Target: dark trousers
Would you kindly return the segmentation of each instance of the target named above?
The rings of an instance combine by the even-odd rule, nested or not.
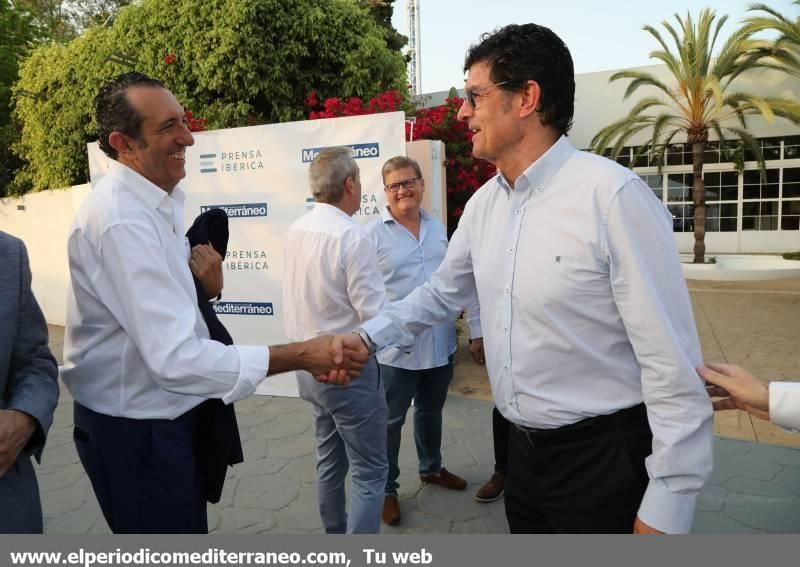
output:
[[[97,413],[75,402],[74,409],[74,440],[81,461],[91,481],[93,489],[109,527],[115,533],[207,533],[206,503],[203,494],[203,483],[197,466],[195,452],[197,421],[197,407],[173,420],[119,418]]]
[[[526,432],[512,424],[509,440],[509,468],[505,490],[505,508],[511,533],[631,533],[636,515],[648,482],[644,461],[651,452],[652,439],[644,404],[606,416],[595,417],[551,431]]]
[[[495,406],[492,413],[492,424],[495,464],[494,469],[496,473],[507,474],[508,466],[508,449],[510,429],[512,427],[509,421],[505,419]]]

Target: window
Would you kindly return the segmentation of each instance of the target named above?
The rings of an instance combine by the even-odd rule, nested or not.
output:
[[[743,194],[742,229],[749,231],[770,231],[778,229],[778,216],[779,204],[778,199],[780,190],[779,177],[779,169],[768,169],[764,175],[761,170],[748,170],[743,173]]]
[[[693,232],[694,228],[693,213],[694,215],[694,207],[692,201],[692,191],[693,173],[679,173],[667,175],[667,193],[668,209],[672,215],[673,219],[673,228],[674,232]]]
[[[800,198],[800,168],[783,168],[783,188],[782,195],[784,199]]]
[[[782,198],[781,227],[782,230],[800,230],[800,168],[783,168]]]
[[[800,230],[800,200],[795,200],[793,201],[784,201],[783,204],[781,218],[781,230]]]
[[[630,147],[624,147],[615,161],[621,165],[629,167],[631,159],[630,158]],[[612,156],[613,148],[606,148],[602,155],[608,159],[615,160]]]
[[[792,137],[788,137],[784,138],[784,159],[800,159],[800,136],[796,136]]]
[[[693,174],[689,173],[678,173],[676,174],[669,174],[667,180],[667,202],[692,202],[692,187]]]
[[[694,219],[693,221],[694,208],[693,204],[668,204],[668,209],[673,218],[673,232],[694,232]]]
[[[677,165],[692,165],[693,154],[691,145],[687,144],[673,144],[668,147],[666,155],[666,165],[670,166]]]
[[[708,172],[704,174],[706,209],[706,232],[736,232],[738,215],[738,174],[734,171],[726,171],[722,172]]]
[[[743,197],[745,200],[752,199],[777,199],[779,196],[779,169],[768,169],[764,176],[760,170],[749,170],[744,172],[743,177]]]
[[[780,152],[781,138],[764,138],[757,141],[761,149],[764,160],[777,160],[781,159]],[[758,159],[756,154],[752,150],[745,146],[744,157],[744,161],[755,161]]]
[[[642,180],[649,186],[659,200],[663,200],[663,176],[659,174],[653,174],[649,175],[641,175]]]

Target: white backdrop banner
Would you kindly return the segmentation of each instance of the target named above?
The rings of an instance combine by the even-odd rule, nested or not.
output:
[[[380,171],[384,162],[391,157],[405,154],[404,113],[393,113],[276,124],[206,132],[195,135],[195,145],[186,151],[186,177],[181,185],[186,192],[186,223],[187,229],[200,212],[214,208],[225,209],[229,217],[230,239],[224,265],[225,283],[222,300],[215,309],[237,344],[278,344],[287,342],[283,325],[282,284],[284,244],[290,225],[313,206],[307,176],[308,165],[322,149],[334,146],[350,146],[361,171],[362,189],[362,207],[354,218],[363,224],[377,217],[384,202]],[[294,372],[268,378],[257,391],[262,394],[297,396],[297,387]],[[90,177],[95,184],[107,171],[107,160],[96,144],[89,144]]]

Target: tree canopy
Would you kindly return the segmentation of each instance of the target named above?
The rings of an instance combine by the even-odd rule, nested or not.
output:
[[[776,67],[796,76],[800,76],[800,16],[793,19],[762,3],[750,4],[750,10],[756,13],[745,21],[746,30],[753,34],[763,31],[773,31],[779,34],[771,48],[771,56],[775,59]],[[800,7],[800,0],[794,0],[794,4]]]
[[[193,114],[206,117],[210,129],[304,119],[304,98],[313,88],[322,96],[369,96],[393,88],[405,91],[405,65],[400,53],[387,47],[387,32],[365,6],[348,0],[147,0],[120,9],[110,27],[96,25],[66,44],[46,44],[33,51],[20,68],[16,92],[27,91],[36,96],[19,98],[15,113],[22,126],[22,137],[15,150],[29,163],[15,178],[16,192],[61,187],[84,181],[87,176],[86,143],[94,139],[93,98],[104,81],[131,68],[160,79]]]

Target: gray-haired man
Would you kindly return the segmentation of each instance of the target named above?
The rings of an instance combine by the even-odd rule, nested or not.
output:
[[[322,335],[347,332],[379,313],[383,305],[385,292],[382,277],[378,270],[375,247],[363,228],[349,218],[360,208],[361,190],[359,169],[348,148],[330,148],[321,152],[310,165],[309,174],[311,190],[316,202],[314,209],[295,222],[290,229],[286,247],[284,279],[284,320],[288,337],[293,340],[307,340]],[[318,383],[307,372],[298,372],[300,395],[312,404],[317,437],[317,468],[320,514],[327,533],[375,533],[379,531],[387,471],[386,444],[387,411],[383,385],[375,359],[371,358],[364,366],[360,377],[346,388]],[[348,464],[352,466],[350,517],[346,512],[344,481],[348,470]]]

